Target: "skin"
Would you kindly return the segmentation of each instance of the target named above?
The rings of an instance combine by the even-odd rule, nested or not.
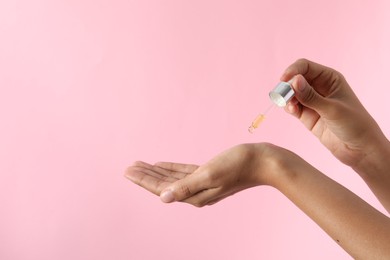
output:
[[[201,166],[167,162],[159,162],[153,165],[138,160],[126,170],[126,177],[138,185],[159,196],[163,202],[181,201],[200,207],[213,204],[240,191],[254,186],[267,185],[276,188],[311,218],[333,239],[355,259],[390,259],[390,219],[347,189],[320,172],[291,151],[266,143],[257,144],[241,144],[226,150]],[[297,117],[337,159],[350,166],[361,176],[388,211],[390,211],[390,164],[388,159],[390,155],[390,144],[374,120],[363,107],[342,75],[336,70],[302,59],[289,66],[281,77],[282,82],[292,80],[293,87],[296,92],[295,98],[286,106],[286,111]]]

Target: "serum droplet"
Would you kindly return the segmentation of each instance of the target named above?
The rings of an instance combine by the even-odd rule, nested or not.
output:
[[[253,133],[256,128],[258,128],[258,127],[265,119],[265,115],[263,114],[259,114],[248,129],[249,132],[252,133]]]

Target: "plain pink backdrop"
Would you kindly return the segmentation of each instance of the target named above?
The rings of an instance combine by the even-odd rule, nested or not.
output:
[[[134,185],[123,177],[124,169],[137,159],[152,162],[164,160],[201,164],[223,150],[243,142],[271,142],[293,150],[319,169],[346,186],[379,209],[383,209],[362,181],[351,170],[334,159],[300,123],[280,109],[276,109],[255,134],[249,135],[246,129],[256,115],[269,105],[268,92],[277,82],[284,69],[298,58],[304,57],[335,68],[342,71],[363,103],[389,136],[388,108],[390,59],[390,2],[385,0],[270,1],[102,0],[0,0],[0,260],[167,259],[349,259],[348,255],[305,215],[273,188],[259,187],[237,194],[214,206],[200,209],[178,203],[165,205],[155,196]]]

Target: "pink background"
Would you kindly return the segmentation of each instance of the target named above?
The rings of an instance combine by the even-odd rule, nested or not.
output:
[[[135,160],[156,161],[165,160],[201,164],[227,148],[239,143],[267,141],[291,149],[378,208],[383,210],[363,182],[351,170],[334,159],[300,123],[280,109],[276,109],[253,136],[246,129],[256,115],[268,106],[268,92],[277,82],[284,69],[298,58],[304,57],[335,68],[343,72],[361,100],[389,136],[388,108],[390,59],[390,2],[385,0],[270,1],[98,0],[1,0],[0,8],[0,260],[104,259],[349,259],[348,255],[307,217],[277,191],[268,187],[259,187],[242,192],[214,206],[200,209],[184,204],[165,205],[155,196],[134,185],[123,177],[124,169]]]

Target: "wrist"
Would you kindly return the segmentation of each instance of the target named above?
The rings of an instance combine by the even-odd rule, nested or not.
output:
[[[390,143],[388,139],[384,136],[375,142],[371,142],[367,150],[363,159],[358,163],[352,167],[363,179],[367,179],[374,178],[379,175],[384,174],[390,174]]]
[[[261,144],[256,144],[257,148],[256,158],[257,158],[255,165],[257,180],[256,179],[257,185],[265,185],[273,187],[278,189],[278,186],[287,179],[294,178],[294,175],[298,172],[297,168],[301,167],[306,162],[296,154],[286,149],[267,143],[259,143]]]

